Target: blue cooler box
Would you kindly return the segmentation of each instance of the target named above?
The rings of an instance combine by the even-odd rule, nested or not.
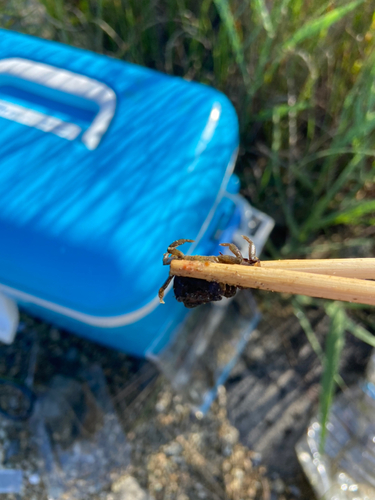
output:
[[[235,112],[227,97],[212,88],[79,49],[11,32],[0,30],[0,291],[31,313],[93,340],[140,357],[163,350],[189,311],[167,294],[165,305],[160,305],[157,294],[168,273],[168,268],[162,265],[162,256],[169,243],[179,238],[195,239],[188,253],[211,254],[217,252],[220,241],[230,241],[245,213],[235,194],[238,189],[236,178],[231,176],[238,146],[238,124]]]

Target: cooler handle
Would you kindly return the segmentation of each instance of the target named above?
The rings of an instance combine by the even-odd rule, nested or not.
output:
[[[47,92],[49,97],[61,102],[71,98],[99,108],[98,113],[82,136],[82,141],[89,150],[94,150],[98,145],[102,137],[108,128],[114,115],[116,107],[116,95],[114,91],[103,83],[88,77],[49,65],[20,58],[7,58],[0,61],[0,78],[6,79],[10,77],[13,82],[27,90],[27,85],[40,86],[39,93]],[[77,124],[67,122],[56,117],[0,99],[0,116],[59,136],[69,140],[75,139],[82,130]]]

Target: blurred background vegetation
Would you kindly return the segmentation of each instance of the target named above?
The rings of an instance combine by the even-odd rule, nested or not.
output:
[[[275,218],[276,226],[267,249],[272,257],[297,257],[311,254],[316,257],[360,256],[369,255],[373,247],[372,237],[375,232],[374,143],[375,115],[375,26],[374,3],[370,0],[343,1],[301,0],[123,0],[42,0],[43,11],[35,1],[12,0],[4,3],[1,16],[2,26],[85,48],[214,86],[228,95],[237,109],[241,128],[241,146],[237,168],[244,192],[253,204]]]
[[[74,45],[210,85],[221,90],[231,99],[237,110],[241,129],[241,145],[236,170],[242,181],[242,193],[257,207],[273,217],[277,223],[266,249],[269,258],[334,257],[364,257],[373,255],[375,227],[375,24],[374,1],[367,0],[42,0],[42,6],[34,0],[3,0],[0,26]],[[370,309],[352,305],[332,304],[298,298],[288,305],[297,317],[325,366],[322,408],[326,416],[333,393],[345,329],[373,345],[375,318]],[[305,308],[313,306],[324,307],[332,322],[327,342],[328,356],[324,356],[305,315]],[[358,326],[358,317],[368,329]]]

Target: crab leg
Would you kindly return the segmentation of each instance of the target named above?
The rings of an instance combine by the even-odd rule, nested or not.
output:
[[[218,257],[218,261],[222,263],[226,263],[241,264],[243,260],[242,254],[241,254],[239,248],[238,250],[237,246],[232,243],[223,243],[219,246],[224,246],[229,248],[229,249],[235,256],[236,257],[225,255],[221,255]]]
[[[259,260],[256,255],[256,250],[255,245],[251,239],[244,235],[241,236],[249,243],[249,260],[256,261],[258,261]]]
[[[188,239],[179,239],[174,242],[168,246],[167,253],[164,254],[163,259],[163,264],[165,265],[169,265],[171,260],[173,256],[180,259],[186,259],[187,257],[179,250],[175,247],[182,245],[187,242],[194,242],[194,240]],[[168,256],[170,255],[171,257]]]
[[[165,283],[162,286],[159,290],[158,294],[160,302],[160,303],[164,303],[163,297],[164,299],[164,293],[167,288],[172,280],[173,280],[174,276],[169,276]]]

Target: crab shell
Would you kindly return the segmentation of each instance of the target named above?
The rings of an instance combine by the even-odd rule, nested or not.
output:
[[[214,301],[220,301],[224,297],[228,298],[232,297],[236,294],[237,288],[236,286],[228,285],[223,283],[211,282],[201,279],[175,276],[173,286],[176,299],[178,302],[182,302],[187,308],[192,308]]]

